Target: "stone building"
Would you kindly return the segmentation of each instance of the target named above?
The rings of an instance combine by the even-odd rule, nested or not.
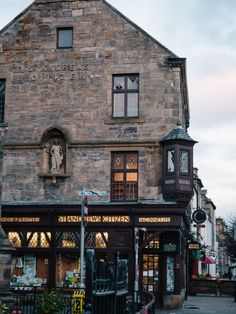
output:
[[[111,260],[117,255],[129,259],[129,289],[134,290],[134,280],[138,286],[155,294],[157,306],[175,307],[181,304],[185,291],[185,252],[186,234],[189,229],[188,205],[192,195],[192,153],[194,142],[187,133],[189,122],[189,111],[185,59],[177,56],[103,0],[36,0],[0,32],[0,90],[1,124],[7,126],[4,142],[2,224],[16,252],[12,264],[13,284],[46,284],[50,286],[76,286],[79,266],[80,232],[80,214],[84,191],[89,191],[88,202],[89,212],[85,240],[85,248],[94,248],[97,258]],[[102,191],[99,197],[95,191]]]
[[[191,203],[192,218],[191,230],[193,238],[199,243],[200,247],[199,251],[194,251],[190,253],[189,270],[189,274],[192,278],[192,276],[200,275],[200,276],[209,274],[213,277],[216,277],[216,257],[217,253],[216,232],[216,224],[215,213],[216,207],[212,200],[207,196],[207,191],[204,187],[202,181],[198,175],[198,169],[194,168],[193,176],[194,180],[194,194]]]

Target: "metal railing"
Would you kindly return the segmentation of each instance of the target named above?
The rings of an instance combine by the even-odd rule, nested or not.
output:
[[[142,291],[141,293],[137,291],[135,291],[135,295],[137,296],[137,300],[139,301],[131,301],[129,304],[129,313],[136,314],[154,314],[155,312],[155,298],[154,294],[151,293],[146,291]]]
[[[46,291],[46,287],[45,289],[34,287],[21,287],[13,289],[12,290],[12,294],[15,299],[15,303],[13,307],[13,311],[20,312],[26,314],[38,314],[37,308],[36,306],[37,302],[44,291]],[[63,290],[55,289],[60,291],[61,298],[63,302],[64,306],[64,308],[57,314],[70,314],[75,313],[75,309],[79,307],[79,302],[81,301],[73,297],[73,294],[74,290],[69,291],[65,292]]]

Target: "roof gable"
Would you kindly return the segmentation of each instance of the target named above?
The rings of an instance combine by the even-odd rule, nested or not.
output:
[[[122,13],[105,0],[83,0],[83,2],[87,1],[88,2],[92,1],[90,2],[98,1],[102,2],[114,12],[140,32],[146,37],[150,39],[150,40],[168,53],[170,57],[177,57],[177,55],[173,53],[173,52],[163,45],[157,40],[140,27],[132,21]],[[59,3],[74,2],[74,0],[35,0],[4,27],[0,30],[0,36],[10,27],[20,19],[35,5],[45,5],[58,2]]]

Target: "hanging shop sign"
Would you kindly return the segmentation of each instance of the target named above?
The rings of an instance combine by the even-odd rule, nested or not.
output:
[[[200,243],[196,242],[197,241],[194,241],[187,243],[187,249],[190,250],[197,250],[201,249],[201,247]]]
[[[205,222],[206,218],[206,213],[201,209],[197,209],[199,210],[195,210],[192,215],[192,218],[194,222],[198,224],[203,224],[201,223]]]

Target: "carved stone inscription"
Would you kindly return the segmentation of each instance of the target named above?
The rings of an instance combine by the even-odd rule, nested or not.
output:
[[[51,81],[78,80],[86,80],[86,72],[88,69],[88,64],[83,62],[79,63],[75,63],[55,64],[51,64],[47,63],[41,64],[33,63],[21,65],[14,68],[14,72],[22,75],[29,74],[29,80],[33,82],[40,81],[47,81],[45,82]]]

